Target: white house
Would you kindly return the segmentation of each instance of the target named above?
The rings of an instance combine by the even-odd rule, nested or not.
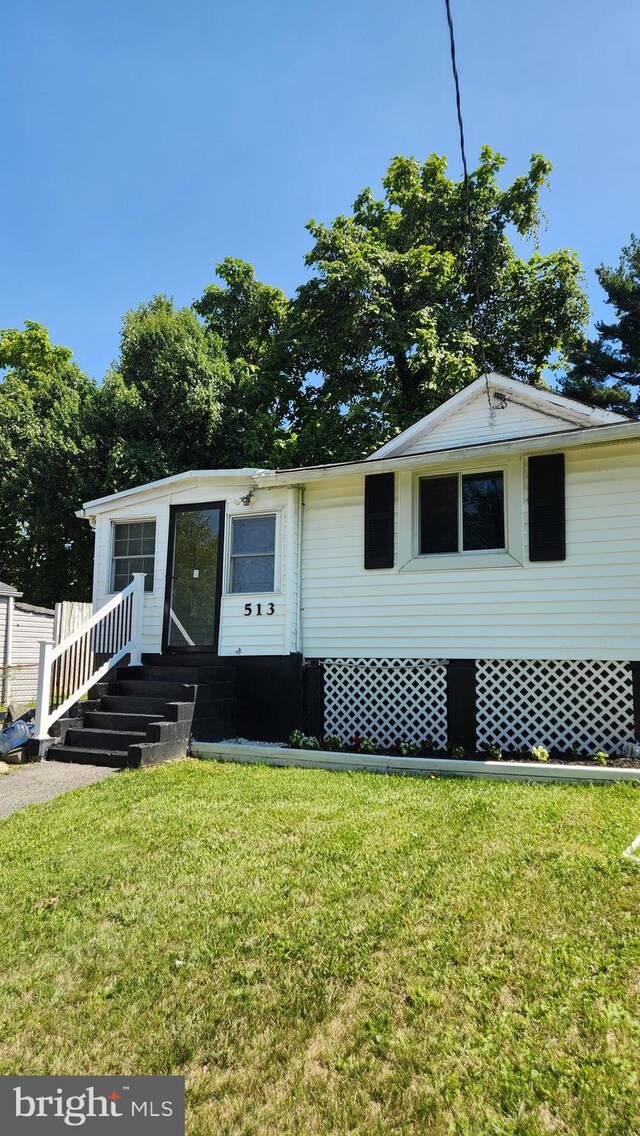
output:
[[[37,691],[39,646],[42,641],[53,642],[54,632],[54,610],[21,602],[23,593],[10,585],[0,582],[0,704],[5,705],[11,701],[29,702],[35,699]]]
[[[252,469],[190,471],[90,502],[80,512],[96,528],[93,610],[101,609],[138,572],[145,573],[143,644],[148,664],[218,666],[235,675],[235,728],[240,736],[282,740],[293,726],[350,737],[359,732],[380,743],[431,737],[437,748],[462,744],[469,752],[490,741],[514,750],[539,742],[558,749],[612,747],[640,733],[640,423],[494,374],[471,385],[365,460],[284,471]],[[215,735],[215,714],[198,726]]]

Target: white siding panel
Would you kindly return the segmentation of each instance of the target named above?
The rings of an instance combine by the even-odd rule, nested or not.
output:
[[[511,400],[502,408],[490,408],[484,392],[443,421],[412,442],[402,453],[408,455],[447,448],[555,432],[575,428],[575,423],[540,411]]]
[[[310,484],[306,491],[303,551],[303,650],[306,657],[445,658],[552,658],[640,659],[640,447],[636,443],[568,451],[566,455],[567,522],[567,561],[498,568],[417,571],[363,570],[363,477],[347,477],[337,488],[331,481]]]
[[[53,642],[54,614],[48,615],[43,613],[24,611],[14,604],[12,655],[12,664],[17,665],[37,662],[39,658],[40,641]]]
[[[8,598],[5,596],[0,596],[0,667],[4,666],[5,658],[5,637],[7,618]]]

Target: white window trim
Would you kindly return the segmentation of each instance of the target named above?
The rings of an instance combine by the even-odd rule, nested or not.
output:
[[[494,458],[472,463],[449,462],[421,471],[404,471],[399,474],[398,547],[399,572],[433,572],[455,570],[467,570],[509,567],[522,567],[524,563],[524,509],[523,458],[519,455],[500,461]],[[504,475],[505,513],[505,549],[437,554],[420,554],[420,482],[422,478],[458,473],[465,474],[491,472],[501,470]]]
[[[276,509],[272,508],[263,510],[248,510],[241,512],[228,513],[229,529],[225,543],[226,551],[225,555],[224,586],[223,595],[237,599],[245,597],[270,597],[282,595],[282,520],[283,508]],[[268,591],[242,592],[232,592],[232,531],[234,519],[245,519],[268,516],[275,516],[274,565],[274,584],[273,589]]]
[[[152,587],[150,591],[144,591],[144,596],[152,596],[156,593],[158,558],[158,539],[159,519],[157,515],[110,517],[110,533],[108,571],[105,595],[114,595],[119,593],[112,591],[113,571],[113,564],[115,556],[115,527],[120,524],[155,523],[155,540],[154,563]]]

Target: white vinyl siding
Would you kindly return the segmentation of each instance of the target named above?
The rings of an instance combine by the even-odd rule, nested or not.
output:
[[[575,429],[575,422],[548,414],[510,400],[500,409],[494,395],[495,407],[491,410],[484,392],[453,413],[402,450],[402,455],[407,455],[511,438],[532,436],[553,432]]]
[[[525,556],[524,566],[422,572],[403,570],[396,554],[395,569],[373,574],[363,568],[364,478],[358,475],[308,484],[305,493],[302,617],[304,654],[308,657],[640,659],[640,495],[639,491],[640,443],[627,443],[566,451],[567,559],[562,562],[530,564]],[[526,478],[522,514],[525,551],[527,547]]]
[[[14,603],[13,632],[11,659],[13,665],[32,663],[37,663],[39,656],[40,641],[53,642],[54,624],[54,613],[36,612],[22,609],[18,603]]]

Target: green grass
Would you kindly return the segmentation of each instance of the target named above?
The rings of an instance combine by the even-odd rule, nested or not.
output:
[[[119,776],[0,822],[0,1073],[178,1073],[187,1076],[188,1136],[447,1134],[562,1134],[630,1136],[639,1132],[640,869],[619,855],[640,830],[640,792],[629,785],[583,787],[415,779],[184,762]]]

